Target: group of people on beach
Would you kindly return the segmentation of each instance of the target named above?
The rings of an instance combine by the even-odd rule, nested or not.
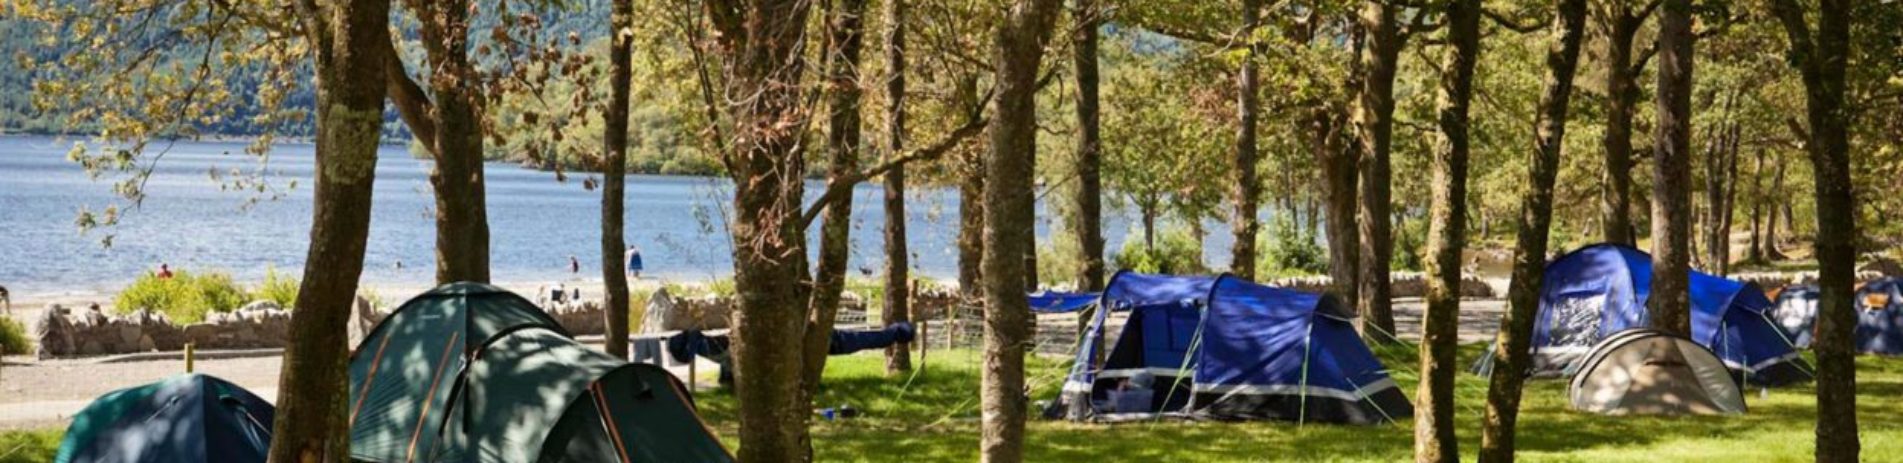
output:
[[[629,245],[624,255],[625,270],[629,279],[634,280],[640,280],[643,267],[643,261],[641,252],[638,246]],[[569,269],[571,274],[579,275],[581,268],[581,264],[577,256],[572,254],[568,257],[569,263]]]

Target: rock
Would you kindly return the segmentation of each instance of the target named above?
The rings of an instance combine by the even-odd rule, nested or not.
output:
[[[140,352],[150,352],[158,350],[157,345],[151,336],[142,336],[137,343]]]
[[[125,324],[118,327],[118,345],[123,346],[137,346],[142,335],[141,331],[137,325],[129,324]]]
[[[238,310],[241,312],[268,310],[283,310],[283,306],[274,301],[266,300],[258,300],[247,303]]]

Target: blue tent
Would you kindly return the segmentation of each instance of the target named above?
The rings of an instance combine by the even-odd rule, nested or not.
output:
[[[1856,304],[1859,310],[1859,323],[1856,329],[1856,339],[1858,352],[1885,355],[1903,355],[1903,277],[1886,277],[1865,284],[1858,292]]]
[[[1075,312],[1095,304],[1101,296],[1101,293],[1087,292],[1071,292],[1045,291],[1029,295],[1030,306],[1032,311],[1040,313],[1064,313]]]
[[[1386,370],[1352,328],[1352,313],[1333,297],[1256,284],[1226,274],[1218,277],[1150,275],[1124,271],[1111,278],[1099,306],[1129,313],[1127,321],[1100,365],[1096,361],[1110,311],[1099,311],[1087,329],[1064,389],[1064,404],[1071,419],[1145,417],[1169,414],[1193,418],[1228,420],[1265,419],[1363,424],[1385,423],[1412,416],[1411,404],[1389,377]],[[1148,401],[1128,399],[1132,387],[1148,392]]]
[[[1800,349],[1808,348],[1813,340],[1817,307],[1821,294],[1818,286],[1807,284],[1798,284],[1785,287],[1777,291],[1771,317],[1792,336],[1793,345]]]
[[[271,436],[274,409],[272,405],[236,385],[208,375],[184,374],[154,383],[112,392],[101,397],[74,416],[54,460],[59,463],[81,462],[265,462]]]
[[[1533,356],[1532,374],[1536,376],[1559,376],[1606,336],[1629,329],[1649,327],[1650,319],[1646,305],[1653,273],[1650,255],[1633,248],[1614,244],[1597,244],[1578,249],[1547,264],[1531,343]],[[1773,305],[1756,285],[1694,271],[1690,274],[1690,296],[1693,307],[1691,339],[1716,353],[1739,379],[1762,385],[1779,385],[1811,379],[1808,367],[1801,360],[1788,333],[1767,315]],[[1492,359],[1486,358],[1476,370],[1483,372],[1489,369]]]

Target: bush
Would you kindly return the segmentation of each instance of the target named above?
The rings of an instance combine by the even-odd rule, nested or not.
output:
[[[0,317],[0,355],[23,354],[31,352],[32,344],[22,324],[8,317]]]
[[[1398,271],[1424,271],[1425,242],[1427,231],[1427,218],[1423,217],[1403,222],[1401,227],[1395,228],[1392,232],[1393,237],[1390,264],[1391,270]]]
[[[1113,258],[1115,267],[1145,273],[1192,274],[1207,273],[1207,269],[1202,260],[1202,251],[1200,243],[1187,230],[1174,227],[1159,231],[1154,248],[1146,247],[1140,231],[1127,234],[1121,248]]]
[[[1330,263],[1327,251],[1318,243],[1314,231],[1297,226],[1291,218],[1279,216],[1271,220],[1269,233],[1261,237],[1260,253],[1257,264],[1258,272],[1265,277],[1306,276],[1325,274]]]
[[[236,309],[246,302],[246,294],[227,274],[215,272],[197,275],[184,271],[177,271],[172,278],[163,279],[151,274],[142,276],[131,285],[121,290],[115,300],[114,309],[116,313],[129,313],[142,308],[147,308],[164,314],[175,322],[185,324],[203,321],[210,312],[228,312]]]
[[[279,273],[274,267],[267,270],[264,280],[252,294],[251,300],[266,300],[274,302],[282,307],[289,308],[295,304],[300,288],[300,281],[296,278]]]
[[[1045,241],[1040,242],[1036,250],[1036,262],[1038,270],[1038,281],[1046,286],[1066,285],[1075,284],[1074,280],[1084,265],[1081,247],[1074,233],[1065,228],[1052,227],[1051,233]]]

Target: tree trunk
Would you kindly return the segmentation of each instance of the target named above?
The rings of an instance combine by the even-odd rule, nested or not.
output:
[[[1654,267],[1651,296],[1648,300],[1653,328],[1682,336],[1690,336],[1690,301],[1689,294],[1691,197],[1690,160],[1692,156],[1690,138],[1692,123],[1691,97],[1693,82],[1693,41],[1690,0],[1664,0],[1658,40],[1660,66],[1656,93],[1657,117],[1654,133],[1654,178],[1652,240]]]
[[[1553,204],[1553,189],[1560,163],[1574,78],[1585,33],[1586,0],[1560,0],[1557,6],[1554,32],[1558,39],[1547,49],[1546,72],[1536,125],[1536,146],[1528,166],[1527,185],[1516,233],[1516,243],[1508,295],[1509,309],[1501,323],[1502,328],[1493,346],[1493,357],[1497,362],[1490,374],[1479,460],[1491,463],[1507,463],[1514,460],[1516,426],[1526,373],[1530,365],[1530,349],[1549,243]]]
[[[625,206],[626,160],[632,69],[632,30],[634,22],[633,0],[617,0],[613,2],[610,21],[613,34],[610,53],[610,101],[604,112],[604,164],[601,169],[603,180],[601,212],[601,247],[602,269],[606,296],[604,312],[607,333],[603,348],[607,353],[623,359],[629,358],[628,342],[630,301],[624,252],[627,247],[625,241]]]
[[[1779,249],[1779,242],[1777,234],[1781,206],[1783,213],[1786,231],[1791,230],[1790,223],[1790,201],[1783,195],[1786,164],[1778,161],[1773,178],[1770,198],[1775,198],[1774,203],[1767,206],[1768,214],[1765,226],[1765,236],[1763,244],[1766,259],[1773,262],[1788,259]]]
[[[1018,0],[996,30],[996,98],[992,112],[991,139],[986,165],[984,252],[985,333],[981,393],[981,461],[997,463],[1021,462],[1028,405],[1025,393],[1025,354],[1031,339],[1033,319],[1025,295],[1029,289],[1023,261],[1034,238],[1034,187],[1032,182],[1036,152],[1036,84],[1044,46],[1050,38],[1059,4],[1058,0]]]
[[[1725,180],[1718,224],[1718,234],[1720,238],[1715,244],[1717,249],[1714,254],[1717,258],[1717,269],[1720,275],[1730,275],[1731,237],[1734,221],[1733,211],[1735,207],[1738,185],[1737,173],[1739,160],[1738,147],[1741,127],[1734,122],[1728,138],[1726,152]]]
[[[1232,230],[1235,240],[1232,246],[1231,273],[1243,279],[1255,280],[1256,272],[1257,237],[1260,226],[1257,214],[1261,190],[1258,172],[1259,157],[1257,143],[1257,131],[1259,107],[1259,71],[1253,39],[1249,38],[1244,51],[1237,78],[1238,100],[1238,121],[1233,157],[1236,181],[1232,196],[1234,208],[1231,219]],[[1252,37],[1260,21],[1260,0],[1241,0],[1242,33],[1246,37]]]
[[[1366,37],[1366,47],[1361,63],[1364,73],[1354,116],[1359,148],[1360,194],[1359,209],[1359,313],[1366,321],[1384,333],[1394,334],[1394,317],[1391,305],[1390,278],[1393,243],[1391,224],[1391,172],[1390,149],[1393,106],[1393,87],[1401,46],[1397,20],[1398,8],[1383,0],[1367,0],[1362,3],[1360,21]],[[1391,337],[1384,335],[1367,338],[1387,342]]]
[[[800,142],[807,122],[805,94],[799,82],[806,66],[800,52],[812,2],[800,0],[761,0],[742,4],[736,0],[711,0],[703,3],[720,47],[725,97],[733,131],[725,162],[735,183],[731,233],[738,308],[732,316],[732,349],[735,371],[735,395],[739,401],[739,460],[747,462],[798,462],[811,460],[807,424],[811,412],[803,394],[801,341],[807,325],[806,292],[804,226],[801,222],[805,169]]]
[[[1705,167],[1705,206],[1704,224],[1697,229],[1704,230],[1703,268],[1718,275],[1725,275],[1728,261],[1728,234],[1724,226],[1729,214],[1727,199],[1731,179],[1727,171],[1731,156],[1730,145],[1736,134],[1737,124],[1734,111],[1738,92],[1728,92],[1725,102],[1720,107],[1722,115],[1719,121],[1713,124],[1707,132]]]
[[[1844,105],[1845,80],[1852,6],[1840,0],[1821,0],[1814,38],[1806,21],[1804,9],[1794,0],[1777,0],[1771,5],[1788,34],[1790,60],[1801,72],[1805,86],[1810,138],[1805,145],[1813,164],[1818,231],[1814,244],[1819,265],[1819,285],[1822,293],[1818,306],[1817,339],[1813,345],[1818,361],[1816,388],[1818,406],[1815,433],[1815,458],[1819,463],[1857,461],[1860,457],[1855,390],[1854,337],[1858,321],[1854,306],[1856,218],[1854,191],[1851,184],[1849,142],[1846,127],[1850,118]]]
[[[1355,216],[1357,205],[1355,154],[1336,139],[1336,123],[1325,110],[1317,110],[1311,120],[1315,135],[1313,146],[1320,158],[1327,194],[1324,227],[1330,257],[1329,275],[1331,279],[1331,291],[1345,301],[1358,301],[1358,279],[1359,231]],[[1359,322],[1366,323],[1366,317],[1358,317]],[[1363,329],[1363,338],[1369,337],[1367,330]]]
[[[985,223],[984,202],[986,156],[978,152],[969,152],[966,161],[955,169],[961,177],[959,185],[960,209],[960,226],[957,237],[958,257],[958,283],[966,299],[975,301],[981,293],[982,268],[981,263],[985,244],[983,234]],[[959,107],[970,107],[979,103],[976,76],[967,76],[958,82],[957,96],[964,103]]]
[[[1452,45],[1443,61],[1437,122],[1443,135],[1442,146],[1435,151],[1426,262],[1427,306],[1423,319],[1423,337],[1419,356],[1422,381],[1417,392],[1415,436],[1415,458],[1417,462],[1458,462],[1458,447],[1455,435],[1454,375],[1459,367],[1455,364],[1460,303],[1461,253],[1465,245],[1466,209],[1465,205],[1469,147],[1469,110],[1474,70],[1479,54],[1479,25],[1481,2],[1477,0],[1456,0],[1449,4],[1446,17],[1449,41]]]
[[[906,173],[903,165],[884,175],[885,250],[886,263],[884,301],[881,318],[887,324],[909,322],[911,318],[909,300],[911,295],[905,197]],[[888,76],[885,82],[886,114],[886,156],[888,161],[901,155],[904,148],[906,117],[904,106],[906,86],[905,71],[905,0],[886,0],[883,11],[885,65]],[[896,343],[886,349],[886,370],[889,375],[912,371],[909,343]]]
[[[858,72],[863,46],[863,19],[867,4],[866,0],[834,0],[829,4],[826,53],[827,93],[830,109],[827,139],[829,185],[847,181],[859,171],[859,149],[861,134],[863,88],[859,85]],[[810,399],[817,392],[827,359],[831,335],[838,312],[850,254],[850,236],[853,195],[848,194],[824,208],[820,236],[819,260],[809,303],[809,326],[805,329],[803,379],[805,396]]]
[[[1073,21],[1078,25],[1072,35],[1072,54],[1077,90],[1076,112],[1078,129],[1077,154],[1075,169],[1078,185],[1075,191],[1076,222],[1073,227],[1080,249],[1081,266],[1073,279],[1077,290],[1087,292],[1101,291],[1105,282],[1105,242],[1102,230],[1102,184],[1101,173],[1102,155],[1098,45],[1102,11],[1093,0],[1078,0],[1072,10]],[[1077,313],[1077,334],[1081,338],[1095,315],[1092,309]],[[1100,337],[1094,341],[1095,362],[1101,360],[1104,340]]]
[[[469,58],[469,1],[455,0],[446,2],[409,2],[420,21],[420,32],[432,78],[428,79],[433,105],[424,117],[432,118],[433,136],[426,142],[435,162],[429,177],[435,193],[437,282],[441,284],[460,281],[488,282],[490,278],[489,231],[486,219],[486,199],[483,163],[483,140],[481,96],[476,67]]]
[[[354,0],[328,3],[298,2],[295,6],[313,50],[317,80],[317,135],[312,227],[304,272],[289,330],[290,336],[280,375],[270,460],[280,462],[330,462],[347,460],[349,453],[346,326],[361,274],[369,229],[374,177],[385,90],[386,47],[389,41],[389,2],[378,0]]]
[[[1756,264],[1761,264],[1765,262],[1765,254],[1763,250],[1762,231],[1763,203],[1766,196],[1762,190],[1763,186],[1762,178],[1765,168],[1765,149],[1759,147],[1754,158],[1754,166],[1751,177],[1751,195],[1745,199],[1750,202],[1750,237],[1745,261]]]
[[[1635,229],[1631,219],[1632,188],[1631,171],[1632,148],[1631,141],[1632,119],[1640,93],[1636,80],[1638,71],[1631,63],[1635,38],[1647,15],[1632,15],[1627,0],[1608,1],[1609,14],[1607,35],[1608,40],[1606,62],[1607,119],[1603,135],[1604,155],[1604,166],[1602,190],[1602,221],[1605,242],[1631,245],[1636,244]]]

